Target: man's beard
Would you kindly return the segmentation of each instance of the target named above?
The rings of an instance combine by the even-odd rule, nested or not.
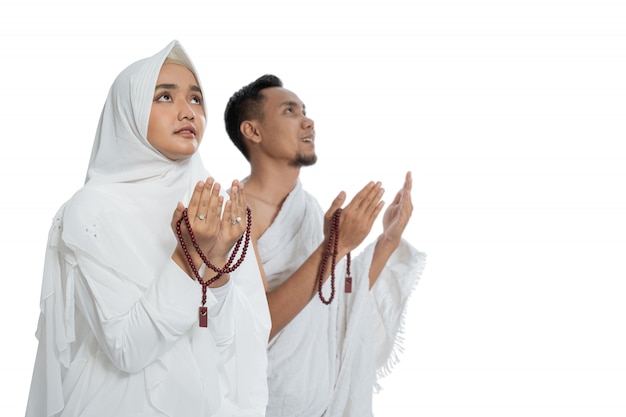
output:
[[[293,167],[298,168],[306,166],[310,166],[315,164],[317,160],[317,157],[315,153],[309,155],[305,155],[303,154],[298,152],[295,157],[290,163],[289,165]]]

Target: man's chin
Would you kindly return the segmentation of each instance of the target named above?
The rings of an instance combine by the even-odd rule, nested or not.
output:
[[[296,158],[292,161],[290,165],[297,168],[302,167],[310,166],[314,165],[317,161],[317,157],[314,153],[313,155],[296,155]]]

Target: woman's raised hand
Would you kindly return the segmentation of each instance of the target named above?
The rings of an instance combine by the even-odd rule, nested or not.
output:
[[[242,235],[245,232],[247,223],[247,205],[244,192],[244,184],[235,179],[231,186],[229,200],[226,201],[221,219],[221,225],[213,251],[216,258],[222,257],[226,257],[235,243]]]
[[[211,252],[217,241],[221,225],[221,216],[224,197],[220,195],[220,184],[215,182],[213,178],[209,177],[206,181],[199,181],[195,187],[187,209],[187,214],[190,225],[192,229],[195,241],[201,249],[204,254],[208,256]],[[202,262],[201,257],[193,247],[193,243],[184,222],[181,222],[180,229],[185,240],[190,257],[198,269]],[[172,228],[176,234],[176,224],[182,219],[185,208],[183,204],[179,202],[173,215],[172,224]],[[181,250],[179,246],[176,250]]]
[[[236,180],[232,184],[229,198],[224,205],[224,197],[220,195],[221,186],[210,177],[205,181],[201,181],[197,183],[187,209],[187,214],[193,233],[195,241],[209,262],[220,268],[226,263],[228,255],[235,243],[242,235],[246,229],[247,219],[247,207],[243,190],[243,184]],[[190,256],[196,268],[199,269],[203,261],[195,249],[189,233],[183,220],[180,226],[180,230],[185,242]],[[179,202],[172,218],[172,228],[176,234],[177,224],[182,219],[185,206]],[[179,244],[173,257],[179,264],[188,262]],[[185,269],[191,273],[190,269],[186,264]]]

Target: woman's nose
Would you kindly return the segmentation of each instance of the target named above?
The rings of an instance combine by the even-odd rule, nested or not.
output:
[[[190,120],[194,120],[195,118],[195,113],[192,108],[190,104],[186,102],[182,102],[184,103],[180,106],[178,116],[179,120],[187,119]]]

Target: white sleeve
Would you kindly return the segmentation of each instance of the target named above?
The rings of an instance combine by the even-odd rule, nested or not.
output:
[[[136,372],[144,368],[164,352],[198,320],[198,309],[201,299],[201,287],[179,268],[173,261],[169,260],[159,274],[148,288],[143,289],[119,276],[106,266],[87,257],[81,257],[75,268],[78,268],[75,292],[77,307],[81,310],[95,335],[100,346],[116,367],[127,372]]]
[[[225,300],[233,284],[230,278],[229,281],[225,284],[220,287],[210,287],[211,292],[216,299],[216,303],[211,308],[209,312],[209,317],[214,317],[218,316],[221,310]]]

